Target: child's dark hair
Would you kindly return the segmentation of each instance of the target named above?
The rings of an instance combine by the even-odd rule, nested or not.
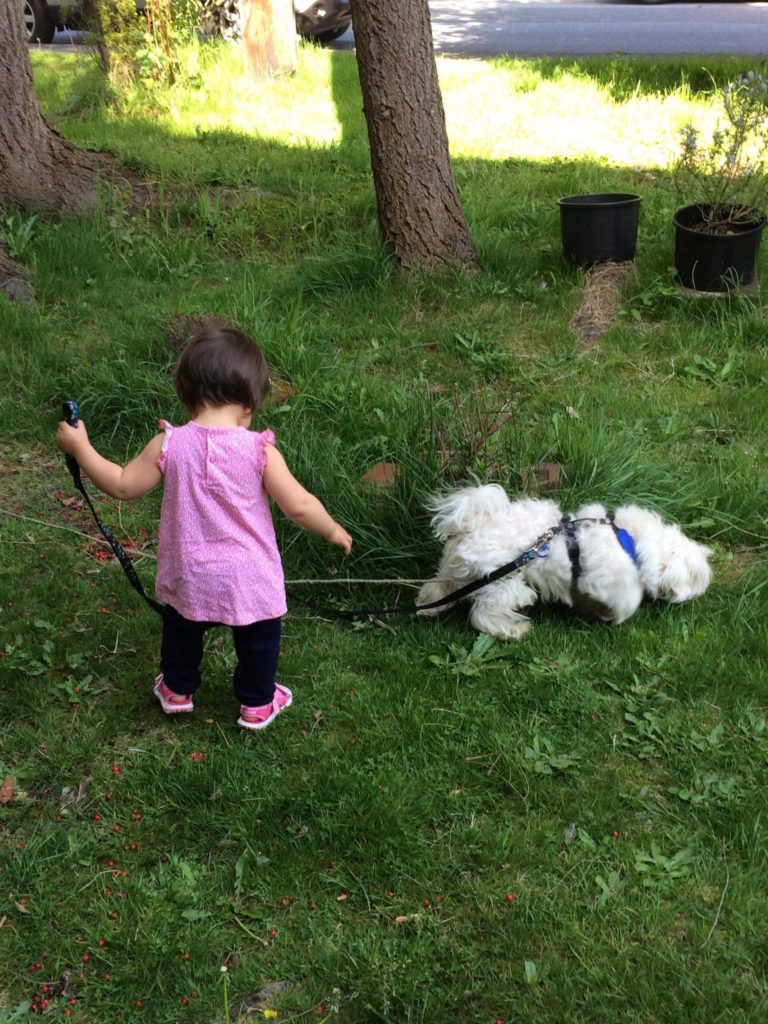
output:
[[[253,410],[261,405],[268,394],[270,385],[268,368],[262,352],[252,338],[235,328],[207,326],[195,332],[185,346],[179,358],[175,371],[175,385],[178,396],[187,409],[194,413],[204,405],[219,406],[227,404],[240,404]]]

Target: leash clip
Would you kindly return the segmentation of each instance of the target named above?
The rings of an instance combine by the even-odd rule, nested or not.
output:
[[[549,543],[554,535],[554,532],[551,528],[541,535],[530,550],[536,557],[545,558],[549,552]]]

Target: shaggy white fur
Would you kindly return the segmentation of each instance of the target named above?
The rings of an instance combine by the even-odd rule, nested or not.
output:
[[[614,510],[616,528],[627,531],[634,540],[637,564],[621,545],[609,523],[582,522],[577,533],[581,573],[575,587],[565,539],[560,533],[550,540],[544,557],[537,557],[517,571],[476,591],[466,599],[471,603],[469,621],[475,629],[501,639],[519,639],[531,628],[531,621],[519,611],[539,601],[561,603],[606,622],[621,623],[636,612],[644,596],[677,603],[702,595],[711,581],[710,549],[687,538],[677,526],[664,523],[659,514],[631,504]],[[510,500],[499,485],[487,485],[460,489],[438,497],[432,503],[434,532],[445,545],[436,576],[421,588],[416,604],[429,604],[526,553],[546,531],[559,525],[563,513],[553,501],[526,497]],[[604,518],[607,512],[601,504],[587,504],[578,509],[574,519]],[[419,614],[437,615],[442,609]]]

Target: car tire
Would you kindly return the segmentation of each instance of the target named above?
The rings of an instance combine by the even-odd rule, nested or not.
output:
[[[28,42],[50,43],[53,39],[55,34],[55,25],[44,0],[23,0],[22,8],[25,27]]]

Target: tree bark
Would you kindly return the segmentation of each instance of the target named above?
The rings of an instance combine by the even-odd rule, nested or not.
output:
[[[94,209],[98,197],[97,188],[100,177],[110,177],[112,161],[104,155],[80,150],[57,133],[41,114],[34,88],[19,0],[0,0],[0,95],[0,205],[13,204],[49,214],[63,212],[80,212]],[[4,252],[0,252],[0,290],[17,298],[23,297],[23,270]]]
[[[27,45],[24,35],[20,4],[15,0],[0,0],[0,37],[3,41],[0,51],[0,95],[3,99],[0,109],[0,204],[14,203],[50,214],[61,211],[76,212],[93,209],[97,198],[96,189],[99,173],[109,173],[111,161],[103,155],[80,150],[57,133],[41,114],[34,89]]]
[[[363,104],[368,131],[380,228],[402,268],[436,270],[448,265],[469,266],[474,263],[474,250],[467,225],[461,210],[450,161],[444,111],[438,81],[427,0],[352,0],[352,15]]]
[[[240,4],[244,45],[249,67],[256,78],[293,74],[297,65],[297,41],[296,26],[292,0],[241,0]]]

